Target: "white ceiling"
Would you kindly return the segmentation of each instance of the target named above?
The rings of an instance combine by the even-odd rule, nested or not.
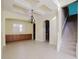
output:
[[[69,4],[75,2],[73,1],[78,1],[76,0],[58,0],[62,8],[63,7],[69,5]]]
[[[26,13],[32,9],[37,13],[42,14],[53,12],[51,11],[57,9],[56,4],[51,1],[53,0],[2,0],[2,9],[4,10],[8,10],[12,11],[16,10],[24,13],[25,11]]]
[[[15,12],[22,14],[30,15],[32,13],[30,12],[33,8],[35,14],[46,16],[49,16],[56,13],[55,11],[57,10],[57,5],[56,1],[60,1],[59,2],[61,6],[65,6],[65,5],[70,3],[76,0],[3,0],[1,1],[2,3],[2,10],[4,10],[11,11],[17,13]]]

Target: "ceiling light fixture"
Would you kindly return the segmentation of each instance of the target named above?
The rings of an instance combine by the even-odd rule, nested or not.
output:
[[[33,14],[33,10],[31,10],[31,23],[35,23],[35,20]]]

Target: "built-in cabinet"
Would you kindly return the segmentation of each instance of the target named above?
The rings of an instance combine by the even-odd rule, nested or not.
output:
[[[11,35],[6,35],[6,42],[10,42],[22,40],[32,40],[32,34],[18,34],[14,35],[16,34],[12,35],[10,34]]]

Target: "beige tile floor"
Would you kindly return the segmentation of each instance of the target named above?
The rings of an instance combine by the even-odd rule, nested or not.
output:
[[[41,42],[29,41],[21,41],[23,42],[18,42],[7,44],[8,45],[4,48],[3,53],[3,59],[49,59],[53,58],[56,59],[55,55],[56,57],[56,48],[54,46],[50,45],[49,44],[45,42]]]
[[[76,58],[72,56],[62,52],[57,53],[55,46],[50,45],[46,42],[42,42],[28,41],[19,41],[21,42],[16,42],[7,44],[7,45],[8,46],[4,47],[2,57],[2,59],[74,59]]]
[[[49,43],[48,42],[44,42],[30,41],[20,41],[18,42],[9,43],[3,48],[2,55],[2,59],[76,59],[76,57],[75,56],[65,52],[64,51],[65,48],[63,48],[63,51],[61,51],[58,53],[57,54],[56,47],[52,45],[47,44]],[[72,35],[70,36],[68,37],[70,38],[66,37],[65,38],[64,40],[63,38],[63,42],[66,44],[61,43],[64,45],[65,45],[65,47],[69,46],[67,45],[68,40],[65,39],[69,39],[70,42],[73,41],[74,43],[74,39],[72,41],[71,39],[70,37],[72,37]],[[68,45],[71,46],[72,48],[73,45]],[[71,27],[67,27],[65,28],[70,28]],[[68,35],[66,34],[64,33],[64,35]],[[71,51],[69,50],[71,49],[67,50],[67,51]],[[67,29],[65,30],[69,31]]]

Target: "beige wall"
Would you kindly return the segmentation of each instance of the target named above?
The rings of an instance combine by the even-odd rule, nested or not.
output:
[[[56,12],[53,12],[55,13],[49,16],[44,17],[46,16],[35,15],[37,16],[35,18],[36,22],[35,20],[36,24],[36,41],[42,41],[40,42],[46,41],[45,36],[45,20],[49,20],[50,21],[56,14]],[[53,43],[52,40],[51,42]],[[57,10],[56,9],[56,11],[57,11]]]
[[[2,10],[1,17],[1,43],[2,45],[0,46],[5,46],[6,45],[5,42],[5,19],[4,12]]]
[[[44,25],[43,27],[44,21],[43,23],[44,19],[42,16],[40,16],[36,15],[35,19],[36,19],[35,23],[36,21],[36,41],[45,41],[44,36],[45,38],[44,31]]]
[[[2,42],[1,43],[2,45],[2,47],[5,46],[6,44],[5,42],[7,41],[5,40],[5,34],[11,34],[11,32],[9,33],[8,31],[5,32],[5,28],[7,28],[6,26],[8,25],[5,26],[5,20],[6,20],[6,18],[11,18],[11,19],[18,19],[18,20],[27,21],[29,20],[29,18],[27,18],[26,16],[9,11],[2,10],[1,16],[2,15],[2,18],[1,18],[1,40]],[[29,31],[32,31],[30,29],[29,30],[25,30],[28,31],[28,32],[24,32],[24,33],[31,33],[31,32],[29,32]],[[28,27],[28,25],[27,26],[29,29],[30,27]],[[31,26],[31,24],[30,25]],[[24,22],[25,23],[25,22]],[[27,23],[27,22],[26,23]]]
[[[26,21],[19,20],[11,19],[6,19],[5,22],[5,34],[32,34],[33,32],[32,33],[33,28],[32,24]],[[14,32],[13,29],[13,24],[22,24],[23,25],[23,29],[22,27],[23,31],[21,32]]]
[[[45,35],[43,34],[45,34],[44,30],[45,29],[44,24],[44,22],[43,21],[39,21],[37,22],[36,23],[36,40],[39,41],[45,41]]]
[[[3,11],[4,15],[5,18],[9,18],[22,20],[29,20],[30,18],[26,16],[28,15],[24,14],[23,14],[11,11]]]
[[[49,43],[55,45],[56,46],[57,45],[58,33],[58,27],[57,22],[58,20],[56,14],[54,18],[53,16],[53,19],[50,20],[50,39]]]

